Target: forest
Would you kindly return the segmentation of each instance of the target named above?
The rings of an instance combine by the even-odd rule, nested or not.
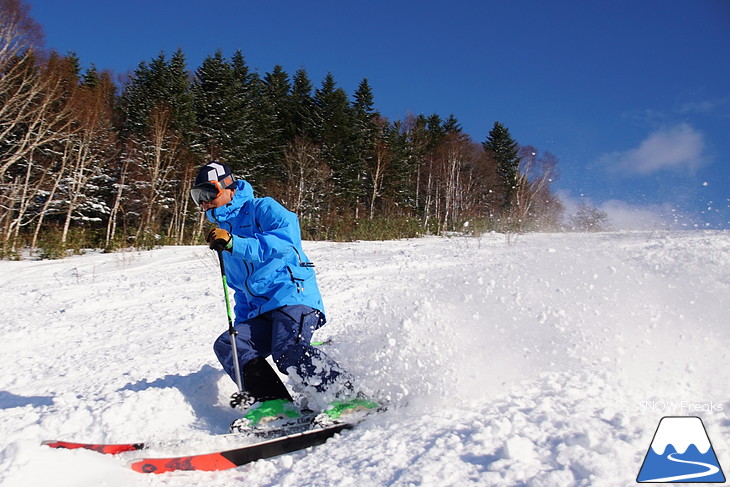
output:
[[[17,258],[23,250],[42,258],[56,258],[87,247],[108,250],[202,243],[207,221],[188,195],[198,167],[213,159],[229,164],[237,177],[249,180],[258,196],[271,196],[299,215],[304,239],[338,240],[403,238],[429,234],[560,230],[565,210],[551,188],[558,177],[558,160],[554,155],[514,141],[507,127],[498,121],[485,122],[485,139],[477,142],[463,131],[456,116],[409,114],[392,121],[378,113],[372,87],[365,76],[351,95],[338,85],[332,72],[316,83],[303,68],[291,74],[278,65],[263,74],[250,69],[241,50],[227,57],[220,51],[210,54],[198,67],[189,67],[184,52],[162,53],[121,76],[91,67],[83,70],[75,53],[60,54],[43,48],[42,28],[32,19],[22,0],[0,0],[0,227],[2,231],[1,258]]]

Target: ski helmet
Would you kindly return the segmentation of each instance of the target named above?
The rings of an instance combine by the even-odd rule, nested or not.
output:
[[[192,198],[199,207],[201,203],[213,200],[220,195],[223,189],[234,187],[235,179],[229,167],[225,164],[215,161],[211,161],[200,168],[190,193]]]

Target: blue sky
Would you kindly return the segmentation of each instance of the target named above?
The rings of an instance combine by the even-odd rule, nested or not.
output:
[[[192,70],[219,48],[228,57],[240,48],[249,65],[263,75],[279,63],[291,74],[304,67],[317,87],[328,71],[351,96],[361,79],[367,78],[374,89],[376,109],[393,121],[409,113],[447,116],[453,113],[473,140],[484,141],[495,120],[504,123],[518,142],[558,156],[561,176],[554,186],[570,211],[581,200],[607,211],[617,225],[624,228],[670,224],[684,228],[730,228],[730,1],[726,0],[500,0],[441,1],[423,0],[326,0],[259,2],[248,0],[128,0],[121,2],[90,0],[25,0],[46,34],[46,45],[61,52],[75,51],[83,64],[124,73],[164,51],[167,55],[182,47]]]

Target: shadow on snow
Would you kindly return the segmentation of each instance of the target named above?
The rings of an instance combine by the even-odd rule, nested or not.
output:
[[[205,365],[199,371],[186,375],[167,375],[152,381],[143,380],[125,385],[119,391],[131,391],[138,392],[153,388],[177,388],[192,408],[197,419],[197,426],[213,433],[227,433],[229,424],[242,415],[241,411],[230,408],[227,403],[221,404],[219,399],[221,395],[218,386],[219,379],[224,376],[224,372],[209,365]],[[231,382],[231,392],[235,391],[235,385]]]

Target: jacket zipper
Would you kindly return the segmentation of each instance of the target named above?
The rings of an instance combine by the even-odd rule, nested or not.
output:
[[[304,281],[301,279],[299,279],[294,276],[293,272],[289,266],[285,266],[290,275],[290,277],[292,281],[295,285],[297,290],[297,293],[301,293],[303,290],[303,288],[299,281]]]
[[[297,258],[299,262],[299,266],[302,267],[315,267],[315,264],[311,262],[303,262],[300,254],[296,247],[292,247],[297,256]]]
[[[254,265],[247,262],[248,261],[242,260],[245,266],[247,271],[247,275],[245,281],[244,281],[246,289],[249,295],[255,298],[263,299],[269,302],[270,298],[263,295],[254,294],[249,285],[249,280],[250,276],[254,273]]]

